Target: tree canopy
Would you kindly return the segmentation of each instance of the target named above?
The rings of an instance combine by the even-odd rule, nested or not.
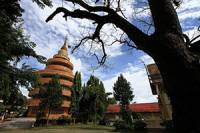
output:
[[[122,74],[121,73],[117,80],[114,84],[113,91],[114,91],[113,93],[116,100],[116,101],[120,101],[118,102],[123,106],[127,105],[131,102],[129,101],[132,101],[134,97],[132,89],[130,85],[130,82],[129,82],[124,78]]]
[[[82,121],[83,122],[92,121],[95,123],[98,121],[103,119],[103,115],[106,110],[108,104],[107,103],[107,94],[105,93],[105,89],[102,81],[101,81],[96,77],[92,75],[91,75],[88,81],[87,80],[87,84],[82,87],[82,95],[79,104],[79,115]]]
[[[127,124],[132,125],[132,121],[131,110],[130,112],[128,105],[129,107],[130,102],[132,101],[134,97],[132,89],[129,82],[124,78],[122,74],[121,73],[117,80],[114,84],[113,91],[114,97],[120,104],[120,113],[122,117],[122,118]]]
[[[53,76],[51,81],[49,81],[49,83],[40,88],[40,100],[41,98],[40,106],[41,110],[46,110],[44,109],[48,110],[47,117],[47,124],[48,126],[49,116],[52,110],[57,108],[61,107],[61,106],[63,102],[62,92],[62,88],[60,84],[59,77],[58,75],[55,75]]]
[[[22,12],[24,11],[20,6],[19,0],[8,0],[10,1],[5,0],[1,0],[0,3],[0,58],[0,76],[1,74],[0,81],[0,99],[2,99],[3,100],[5,105],[11,105],[15,103],[11,102],[8,101],[11,101],[13,95],[17,95],[22,92],[20,92],[20,87],[24,87],[29,89],[34,85],[36,85],[37,75],[32,72],[35,70],[25,64],[22,64],[21,67],[19,63],[23,58],[24,56],[28,57],[32,57],[36,58],[39,62],[44,62],[45,58],[43,56],[37,55],[33,48],[37,45],[36,44],[30,41],[28,36],[24,33],[22,26],[23,22],[22,16]]]

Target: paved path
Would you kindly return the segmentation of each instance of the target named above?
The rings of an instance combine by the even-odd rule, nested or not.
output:
[[[11,129],[24,128],[28,128],[32,127],[33,124],[35,120],[34,118],[12,118],[12,120],[10,121],[6,121],[2,123],[0,123],[0,129]]]

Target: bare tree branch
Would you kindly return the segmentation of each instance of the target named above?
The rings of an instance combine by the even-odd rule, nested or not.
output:
[[[200,38],[200,35],[197,35],[197,36],[190,40],[190,43],[194,42],[196,39]]]
[[[75,53],[73,52],[83,44],[89,40],[90,40],[90,39],[95,41],[96,39],[97,41],[96,40],[97,44],[99,41],[101,44],[102,49],[103,53],[103,55],[100,60],[99,57],[94,53],[93,55],[97,58],[98,64],[103,65],[105,63],[107,55],[105,49],[104,43],[100,37],[100,31],[104,24],[105,23],[99,23],[97,26],[95,31],[93,35],[91,36],[87,36],[81,39],[79,43],[72,49],[72,53]],[[92,45],[91,43],[90,49],[89,52],[91,49]]]
[[[105,46],[103,41],[99,38],[99,43],[100,41],[103,53],[103,55],[100,60],[99,58],[96,54],[95,52],[94,55],[96,58],[98,62],[98,64],[103,65],[105,63],[107,55],[105,50]]]
[[[72,11],[67,10],[67,9],[62,7],[58,7],[46,20],[46,22],[48,22],[54,18],[55,16],[56,15],[62,12],[64,13],[64,16],[62,17],[68,18],[66,17],[70,16],[74,18],[78,18],[82,19],[84,18],[98,22],[105,22],[103,23],[107,22],[108,24],[107,17],[108,19],[108,15],[104,16],[100,16],[96,14],[81,10],[78,9],[71,12]]]
[[[118,0],[117,3],[118,5],[116,11],[117,13],[119,11],[126,20],[127,18],[121,9],[121,3],[120,5],[121,0]]]
[[[151,10],[150,9],[149,7],[143,7],[142,10],[138,11],[135,11],[135,14],[139,14],[142,13],[147,10]]]
[[[200,37],[200,35],[197,35],[197,36],[190,40],[190,43],[194,42],[194,41]],[[200,31],[200,25],[197,30],[199,33]]]
[[[95,31],[93,35],[93,40],[96,38],[100,39],[100,31],[105,23],[99,23],[97,26]]]
[[[91,6],[84,2],[85,1],[79,0],[64,0],[66,1],[74,3],[72,4],[77,4],[84,8],[90,12],[105,12],[109,13],[114,12],[114,10],[110,8],[108,7],[110,6],[104,7],[106,6]]]
[[[149,37],[136,27],[126,20],[120,16],[115,12],[109,13],[109,14],[104,16],[100,16],[96,14],[86,11],[80,10],[76,10],[72,11],[72,12],[64,8],[60,7],[59,7],[47,18],[46,22],[47,22],[53,19],[54,16],[59,13],[63,12],[65,18],[69,16],[73,17],[74,18],[79,18],[83,19],[84,18],[95,21],[95,22],[100,23],[104,23],[104,24],[108,23],[112,23],[114,24],[121,29],[128,35],[131,40],[134,40],[135,44],[138,45],[138,48],[145,48],[141,45],[147,44],[145,43],[148,42]]]
[[[88,40],[93,38],[91,36],[87,36],[83,38],[82,38],[78,44],[72,49],[72,53],[74,53],[74,51],[80,47],[83,43],[84,40],[85,42],[84,43]]]
[[[145,45],[149,38],[149,36],[145,34],[140,30],[125,19],[119,15],[112,9],[108,7],[99,6],[95,6],[93,7],[87,4],[81,0],[64,0],[66,1],[74,3],[79,5],[86,9],[87,10],[81,10],[77,9],[73,11],[69,11],[68,9],[62,7],[58,7],[46,20],[46,22],[47,22],[53,19],[55,16],[56,15],[60,13],[64,13],[64,15],[63,17],[67,19],[69,17],[84,19],[88,19],[94,21],[93,24],[97,24],[95,31],[93,34],[82,38],[80,42],[73,48],[72,53],[84,43],[88,41],[88,40],[92,40],[96,42],[101,44],[102,52],[103,50],[103,55],[101,59],[97,58],[99,64],[103,64],[106,60],[107,55],[105,49],[105,45],[103,41],[100,37],[100,32],[103,26],[108,23],[112,23],[113,24],[117,27],[123,30],[128,36],[131,40],[135,40],[134,41],[137,46],[137,48],[139,48],[143,49],[145,47],[141,45]],[[109,13],[106,15],[101,15],[94,13],[100,11]],[[124,41],[120,40],[120,42],[118,39],[118,42],[123,43],[130,43],[125,40]],[[134,45],[128,45],[128,46],[136,48]],[[97,55],[95,54],[93,55],[97,57]],[[121,0],[117,1],[120,2],[120,1]],[[121,4],[117,5],[120,6],[120,5]]]

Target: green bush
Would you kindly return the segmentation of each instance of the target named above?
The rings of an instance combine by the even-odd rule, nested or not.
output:
[[[124,121],[122,120],[118,120],[114,122],[113,126],[114,126],[116,130],[122,130],[120,129],[126,130],[130,130],[131,128],[131,126]]]
[[[145,129],[147,125],[144,121],[140,120],[138,120],[134,122],[134,129],[137,130],[144,130]]]
[[[63,125],[68,124],[68,126],[71,122],[71,118],[63,116],[59,118],[56,120],[56,123],[59,125]]]

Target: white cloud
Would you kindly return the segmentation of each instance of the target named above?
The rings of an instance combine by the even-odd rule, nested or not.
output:
[[[47,7],[43,10],[36,5],[31,2],[33,1],[21,0],[22,6],[25,10],[23,17],[25,21],[24,23],[24,27],[29,35],[30,33],[31,39],[38,45],[35,49],[37,53],[49,58],[56,54],[58,50],[63,44],[65,35],[68,34],[68,44],[73,45],[80,37],[80,33],[88,32],[88,29],[84,29],[84,27],[88,27],[92,30],[94,30],[94,26],[90,21],[83,19],[73,19],[69,18],[66,22],[62,15],[62,14],[57,15],[53,20],[47,23],[45,21],[46,19],[57,7],[62,5],[61,1],[58,0],[54,1],[54,7],[52,8]],[[113,76],[109,73],[102,71],[98,70],[94,72],[92,71],[89,63],[85,60],[74,55],[69,54],[71,61],[74,65],[74,71],[81,71],[84,82],[87,80],[90,74],[95,74],[102,78],[111,77],[110,79],[104,80],[105,87],[108,91],[112,91],[112,86],[121,72],[124,76],[129,81],[134,89],[135,97],[135,101],[140,102],[152,102],[157,101],[156,97],[151,95],[151,92],[145,70],[143,65],[134,65],[133,63],[129,63],[125,69],[118,72]],[[200,8],[199,0],[184,0],[184,2],[178,10],[178,15],[180,19],[181,23],[188,18],[195,18],[200,17]],[[111,43],[113,37],[118,37],[121,33],[120,29],[117,31],[113,30],[112,25],[105,25],[102,31],[108,35],[103,37],[107,44]],[[133,17],[132,15],[134,11],[132,7],[135,0],[126,0],[128,1],[123,1],[122,8],[125,9],[124,13],[127,18],[131,23]],[[124,54],[121,49],[121,45],[115,43],[115,45],[107,47],[106,51],[110,58],[117,57]],[[155,62],[148,56],[146,55],[139,58],[141,60],[145,62],[145,64],[150,64]],[[79,8],[76,6],[74,7],[72,3],[64,4],[66,6],[70,9],[75,8]],[[147,12],[142,13],[140,17],[145,17],[149,15],[149,11],[145,11]],[[191,30],[187,32],[191,34],[196,27],[191,24]],[[84,50],[87,51],[88,47],[83,47]],[[125,58],[124,60],[126,64],[127,63]],[[24,90],[22,91],[27,94]],[[78,51],[79,53],[82,51]],[[91,61],[95,62],[94,60]]]
[[[199,0],[183,0],[182,4],[181,5],[177,10],[180,21],[181,21],[188,18],[198,18],[200,15],[200,4]]]
[[[140,57],[139,60],[141,60],[143,63],[148,64],[152,64],[156,62],[150,57],[150,56],[145,54],[145,55]]]
[[[113,92],[113,86],[116,81],[118,76],[122,73],[125,78],[131,83],[131,87],[133,88],[133,92],[135,95],[134,101],[141,103],[148,102],[157,102],[157,96],[153,96],[151,90],[149,83],[148,77],[147,76],[146,71],[143,65],[140,64],[136,65],[129,63],[127,67],[122,71],[116,74],[111,78],[107,80],[103,81],[104,84],[107,92]],[[146,55],[141,57],[145,63],[150,62],[148,63],[153,63],[152,59],[148,56]]]
[[[94,31],[95,25],[91,23],[93,22],[85,19],[74,19],[70,18],[69,17],[67,21],[62,17],[62,13],[55,16],[53,20],[48,22],[48,23],[45,22],[46,18],[58,7],[62,5],[63,4],[59,1],[55,1],[52,8],[46,7],[42,10],[37,5],[32,3],[32,1],[28,1],[22,0],[22,6],[25,10],[23,17],[25,21],[25,28],[27,33],[30,34],[32,40],[38,44],[36,48],[35,47],[36,52],[48,58],[52,56],[58,49],[62,43],[64,36],[67,34],[70,46],[74,46],[75,43],[82,38],[80,34],[93,33]],[[109,32],[113,30],[112,26],[106,24],[102,30],[102,32],[107,33],[108,33],[107,37],[103,37],[103,39],[107,44],[111,44],[113,38],[109,37],[110,33],[111,34],[116,37],[120,35],[121,31]],[[122,55],[121,49],[121,45],[116,45],[107,48],[106,51],[108,55],[110,58]],[[87,53],[87,52],[90,47],[89,43],[83,47],[81,47],[84,52]],[[71,9],[76,8],[72,5],[74,4],[65,4],[64,5],[67,9]],[[85,26],[86,27],[89,27],[90,31],[86,30]],[[101,51],[98,53],[102,53]]]

